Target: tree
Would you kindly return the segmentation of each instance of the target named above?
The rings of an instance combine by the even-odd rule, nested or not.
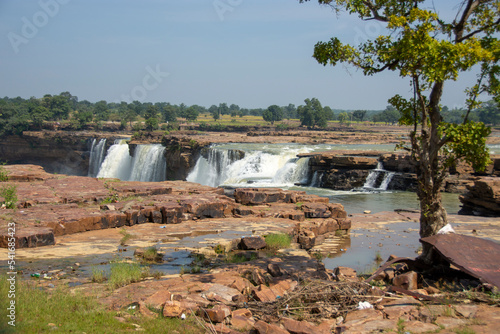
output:
[[[481,106],[477,111],[479,117],[482,122],[495,126],[500,123],[500,110],[497,103],[496,102],[492,100],[485,103],[481,105]]]
[[[109,114],[107,102],[105,100],[101,100],[95,104],[94,110],[95,120],[96,122],[108,120]]]
[[[283,116],[289,120],[292,118],[296,118],[297,116],[297,110],[295,106],[295,105],[290,103],[288,106],[284,107],[283,108],[285,116]]]
[[[306,125],[304,126],[312,127],[316,125],[319,127],[326,127],[328,118],[327,114],[318,99],[314,98],[310,99],[303,100],[306,104],[297,108],[297,113],[301,122],[301,125]]]
[[[383,71],[396,71],[401,77],[409,80],[413,88],[413,97],[407,98],[397,95],[388,101],[401,113],[400,124],[411,126],[409,151],[416,170],[418,182],[417,195],[420,202],[420,237],[435,235],[447,222],[447,214],[442,204],[440,191],[450,166],[460,158],[471,164],[477,170],[483,170],[489,162],[489,155],[484,141],[491,131],[482,123],[476,123],[468,119],[469,113],[479,105],[478,96],[482,93],[492,95],[496,102],[500,101],[499,61],[500,53],[500,44],[497,37],[500,29],[500,13],[497,0],[461,0],[450,6],[457,13],[443,17],[424,0],[317,0],[322,4],[328,4],[338,11],[343,10],[356,15],[362,20],[375,20],[386,26],[387,34],[354,46],[343,43],[335,37],[326,42],[318,42],[314,49],[314,57],[322,65],[346,63],[362,70],[365,75],[373,75]],[[477,81],[465,92],[466,110],[462,124],[443,123],[440,104],[446,80],[457,80],[460,73],[476,67],[480,68]],[[431,263],[434,258],[430,247],[424,244],[421,259]]]
[[[214,118],[214,122],[215,121],[219,119],[219,114],[218,107],[215,105],[213,105],[209,107],[208,111],[212,116]]]
[[[159,124],[158,117],[158,109],[157,107],[153,105],[149,105],[144,115],[145,121],[146,131],[150,132],[156,129],[158,129],[158,122]]]
[[[185,116],[186,120],[190,121],[194,121],[198,118],[199,114],[199,112],[197,106],[192,106],[188,108],[187,108],[185,112]]]
[[[273,125],[275,121],[281,121],[283,118],[283,112],[282,108],[276,105],[271,105],[265,110],[264,111],[262,115],[263,119],[267,122],[269,122]]]
[[[343,112],[338,115],[338,118],[340,124],[341,124],[345,123],[349,121],[349,116],[347,112]]]
[[[366,110],[355,110],[353,113],[353,118],[358,121],[362,122],[366,115]]]
[[[227,103],[220,103],[218,108],[219,116],[222,115],[230,114],[229,113],[229,106],[228,108]]]

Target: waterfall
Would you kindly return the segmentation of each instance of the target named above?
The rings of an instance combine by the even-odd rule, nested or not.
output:
[[[115,143],[109,148],[106,156],[100,167],[97,177],[106,178],[117,178],[121,180],[134,181],[162,181],[166,179],[166,160],[164,156],[164,146],[157,144],[137,145],[133,158],[129,153],[129,147],[126,140],[115,140]]]
[[[226,150],[215,148],[209,148],[207,158],[201,157],[198,160],[192,172],[187,176],[186,181],[198,183],[215,187],[223,183],[228,176],[228,167],[243,156],[234,150]]]
[[[99,171],[99,169],[103,161],[104,157],[105,150],[104,150],[106,143],[106,139],[100,139],[98,143],[96,144],[97,140],[93,138],[91,145],[90,155],[89,162],[89,167],[88,176],[92,177],[96,177]]]
[[[293,158],[286,162],[284,166],[278,170],[272,179],[271,183],[282,184],[290,184],[300,183],[304,184],[307,183],[308,175],[308,164],[309,158]]]
[[[159,144],[152,145],[139,145],[136,147],[132,161],[132,168],[129,179],[135,181],[162,181],[166,179],[166,160],[164,156],[164,152],[165,148]]]
[[[394,172],[386,172],[384,176],[384,178],[379,188],[381,190],[387,190],[387,188],[392,179],[395,174]]]
[[[321,182],[323,178],[324,174],[324,172],[320,171],[315,171],[313,175],[312,179],[310,183],[310,187],[319,187],[321,186]]]
[[[264,146],[259,149],[245,151],[244,155],[234,153],[241,152],[230,149],[225,149],[214,146],[209,148],[207,157],[200,157],[197,162],[194,168],[188,176],[186,180],[192,182],[196,182],[204,185],[215,186],[225,185],[236,186],[251,184],[255,186],[293,186],[295,183],[307,181],[308,165],[308,158],[296,158],[297,154],[301,152],[295,147],[286,147],[282,149],[275,149]]]
[[[369,175],[368,175],[362,188],[364,190],[372,191],[376,190],[379,191],[383,191],[387,190],[387,188],[395,173],[384,170],[382,162],[378,161],[376,168],[370,171]]]

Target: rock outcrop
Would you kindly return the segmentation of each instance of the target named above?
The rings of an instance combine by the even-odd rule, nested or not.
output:
[[[472,186],[467,187],[468,192],[460,196],[459,198],[463,205],[459,213],[460,214],[469,214],[483,216],[491,216],[496,217],[500,216],[500,177],[483,177],[474,181]]]
[[[285,191],[280,189],[252,188],[235,190],[234,199],[223,194],[225,190],[182,181],[146,182],[122,181],[115,179],[101,179],[77,176],[54,175],[45,172],[41,167],[32,165],[4,166],[9,179],[1,186],[15,186],[18,198],[17,210],[3,208],[0,221],[12,221],[16,223],[16,247],[35,247],[54,244],[56,236],[95,230],[120,227],[146,223],[171,224],[215,218],[226,218],[237,219],[249,216],[266,219],[266,217],[283,218],[303,223],[297,225],[295,238],[304,233],[313,237],[301,243],[307,249],[322,242],[321,236],[327,233],[334,233],[337,229],[350,230],[350,223],[342,205],[329,203],[327,198],[307,194],[301,191]],[[6,247],[9,236],[5,223],[4,228],[0,229],[0,247]]]
[[[338,190],[349,190],[362,188],[372,172],[376,173],[373,182],[374,188],[379,188],[389,173],[391,178],[386,190],[416,191],[417,180],[414,167],[411,163],[409,154],[404,152],[386,153],[371,151],[333,151],[329,152],[317,152],[297,155],[301,157],[310,157],[309,163],[311,174],[321,181],[316,186]],[[449,174],[443,186],[443,191],[453,193],[464,193],[468,185],[472,185],[477,175],[487,175],[496,176],[500,175],[500,156],[492,154],[491,158],[493,162],[484,172],[478,173],[465,163],[460,161],[449,170]]]
[[[26,131],[20,136],[10,136],[2,138],[0,142],[0,155],[3,161],[7,161],[10,164],[35,164],[44,167],[48,172],[55,173],[75,175],[87,175],[89,166],[90,145],[93,138],[109,138],[107,145],[109,148],[115,138],[119,138],[119,135],[106,135],[98,133],[58,131],[46,131],[34,132]]]

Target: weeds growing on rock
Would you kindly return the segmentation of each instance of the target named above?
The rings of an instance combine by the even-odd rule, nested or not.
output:
[[[241,263],[254,260],[258,258],[257,254],[252,252],[249,257],[242,253],[237,253],[229,255],[227,259],[227,262],[232,263]]]
[[[16,208],[17,200],[18,200],[17,195],[17,187],[14,185],[8,185],[0,188],[0,197],[3,197],[4,201],[3,200],[3,204],[5,204],[5,207],[9,209],[14,209]]]
[[[312,255],[316,260],[321,261],[322,261],[324,257],[322,253],[318,251],[316,253],[315,251]]]
[[[91,281],[95,283],[100,283],[106,280],[106,278],[104,270],[100,269],[96,268],[98,267],[93,266],[91,270],[92,270],[92,272]]]
[[[142,256],[143,260],[147,262],[155,262],[162,258],[161,254],[159,254],[157,249],[155,246],[151,246],[147,248],[146,248]]]
[[[225,252],[225,247],[223,245],[219,244],[217,244],[214,248],[214,252],[217,254],[224,254]]]
[[[465,328],[462,328],[454,330],[455,333],[458,334],[476,334],[476,332],[468,327],[463,327]]]
[[[291,242],[291,238],[290,235],[283,233],[278,233],[276,234],[269,234],[265,236],[264,236],[267,246],[268,249],[272,250],[276,250],[290,247]]]
[[[0,182],[4,182],[8,181],[8,176],[7,172],[3,166],[4,165],[6,164],[4,163],[3,162],[0,166]]]
[[[122,228],[119,233],[123,236],[122,237],[120,241],[120,245],[123,246],[125,246],[127,241],[133,237],[133,235],[127,232],[128,231],[124,228]]]
[[[109,286],[113,289],[133,283],[140,281],[144,277],[149,276],[149,267],[141,267],[138,263],[134,262],[114,262],[110,264],[110,268],[111,272],[108,281]]]

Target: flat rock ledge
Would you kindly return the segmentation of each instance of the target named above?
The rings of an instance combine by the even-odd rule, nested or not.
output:
[[[224,194],[224,189],[204,186],[198,184],[182,181],[146,182],[121,181],[117,179],[103,179],[75,176],[57,175],[46,173],[41,167],[33,165],[12,165],[4,167],[8,175],[8,181],[2,182],[0,186],[15,186],[18,199],[16,209],[1,208],[0,247],[6,248],[13,231],[7,228],[8,222],[15,222],[15,239],[17,248],[42,246],[55,244],[57,236],[95,230],[120,227],[146,223],[169,224],[177,224],[187,221],[194,222],[212,218],[237,220],[252,216],[265,221],[271,218],[285,218],[296,222],[293,238],[305,249],[309,249],[322,242],[327,234],[332,234],[339,230],[350,230],[351,224],[342,205],[328,202],[327,198],[307,194],[301,191],[287,191],[271,188],[247,188],[234,190],[234,198]]]

